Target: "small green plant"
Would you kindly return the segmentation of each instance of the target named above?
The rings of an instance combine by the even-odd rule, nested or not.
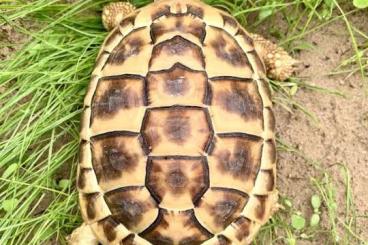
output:
[[[320,219],[320,210],[319,210],[321,206],[321,200],[319,196],[317,195],[313,195],[311,198],[311,204],[314,210],[312,215],[310,219],[310,225],[311,227],[315,227],[319,225]]]
[[[353,3],[355,7],[363,9],[361,8],[367,8],[368,6],[368,0],[354,0]]]

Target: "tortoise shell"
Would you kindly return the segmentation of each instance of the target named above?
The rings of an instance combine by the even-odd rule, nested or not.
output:
[[[274,135],[275,122],[268,86],[265,80],[265,69],[248,33],[228,14],[197,1],[181,0],[163,0],[149,5],[136,11],[124,19],[107,37],[100,51],[85,100],[81,131],[80,160],[77,185],[79,190],[80,206],[84,221],[91,226],[101,244],[181,244],[248,244],[260,228],[269,218],[277,202],[277,193],[275,189],[276,155]]]

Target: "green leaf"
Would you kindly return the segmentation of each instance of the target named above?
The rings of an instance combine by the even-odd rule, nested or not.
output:
[[[68,179],[61,179],[58,184],[59,188],[63,190],[67,189],[71,184],[71,181]]]
[[[3,172],[2,177],[3,178],[5,179],[12,175],[18,168],[18,164],[16,163],[12,163],[14,164],[10,164],[7,169]]]
[[[291,96],[293,96],[297,93],[298,87],[297,85],[293,85],[290,89],[289,92]]]
[[[361,9],[364,8],[368,7],[368,0],[354,0],[353,2],[354,6]]]
[[[320,221],[320,217],[319,215],[315,213],[315,214],[312,215],[310,221],[310,226],[313,227],[318,226],[318,225]]]
[[[261,21],[272,15],[273,11],[272,8],[268,8],[264,9],[259,12],[258,19]]]
[[[311,204],[313,208],[318,210],[320,208],[321,204],[321,200],[319,196],[317,195],[313,195],[311,198]]]
[[[14,198],[12,199],[8,199],[3,201],[2,205],[2,209],[4,209],[7,213],[11,212],[16,208],[19,201],[18,199]]]
[[[300,216],[302,215],[293,214],[291,218],[291,224],[294,229],[299,230],[303,229],[305,226],[305,222],[306,224],[304,217]]]
[[[287,239],[288,245],[296,245],[296,239],[294,238],[289,238]]]
[[[291,208],[292,207],[292,203],[289,199],[285,199],[284,201],[285,205]]]

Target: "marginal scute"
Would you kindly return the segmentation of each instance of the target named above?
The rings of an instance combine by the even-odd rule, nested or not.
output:
[[[265,169],[272,168],[272,167],[276,162],[276,147],[275,142],[273,139],[269,139],[265,141],[263,146],[261,163],[262,167],[263,168]]]
[[[251,227],[252,225],[252,221],[245,217],[242,216],[237,219],[236,219],[232,225],[234,227],[235,231],[235,238],[240,242],[241,242],[247,238],[250,234]]]
[[[77,182],[77,186],[79,191],[85,193],[89,193],[98,192],[100,189],[94,172],[92,168],[83,168],[79,167]]]
[[[191,16],[185,15],[183,16],[169,16],[165,18],[158,22],[154,22],[151,27],[151,34],[152,40],[155,44],[158,41],[171,38],[175,35],[187,35],[189,34],[195,37],[201,44],[204,40],[205,36],[205,24],[201,21]]]
[[[103,195],[101,193],[95,192],[97,193],[90,193],[86,194],[82,193],[79,193],[79,200],[81,208],[81,212],[84,220],[87,224],[90,224],[107,217],[111,214],[108,207],[104,201],[103,199]]]
[[[164,106],[181,104],[194,105],[202,105],[206,95],[207,85],[207,78],[205,72],[192,70],[189,68],[179,64],[176,64],[168,70],[154,72],[150,72],[147,76],[147,81],[148,99],[150,106]]]
[[[144,169],[146,159],[145,154],[139,141],[139,134],[128,132],[110,132],[112,133],[103,134],[92,138],[93,168],[96,174],[100,186],[104,191],[115,189],[113,188],[132,185],[139,185],[144,183],[144,176],[142,176],[141,169]]]
[[[203,108],[187,106],[173,106],[171,107],[159,108],[148,110],[143,123],[142,130],[142,134],[150,150],[152,155],[176,155],[199,156],[206,150],[208,145],[211,140],[213,133],[211,125],[209,123],[209,116],[207,111]]]
[[[130,230],[138,233],[144,230],[151,225],[156,218],[158,214],[157,204],[151,196],[147,189],[144,187],[126,187],[118,189],[105,193],[105,199],[107,204],[111,210],[113,219],[121,223]]]
[[[128,236],[124,238],[121,242],[121,245],[136,245],[135,241],[134,243],[135,238],[135,234],[129,234]]]
[[[199,244],[213,236],[212,234],[199,224],[192,210],[182,211],[169,211],[161,209],[159,216],[153,225],[139,235],[146,239],[154,245],[165,245],[180,244],[184,245],[189,244]]]
[[[202,19],[204,14],[204,11],[202,7],[190,4],[187,4],[187,11],[188,13],[193,15],[197,17]]]
[[[241,213],[248,200],[248,195],[240,191],[234,189],[222,188],[216,188],[212,187],[206,192],[195,209],[195,214],[201,224],[208,229],[211,233],[216,233],[220,232],[233,222],[234,219],[238,217]]]
[[[124,238],[131,233],[129,230],[117,221],[112,218],[112,216],[108,216],[90,225],[97,237],[99,237],[102,244],[116,244]]]
[[[254,190],[253,191],[254,194],[261,195],[266,195],[271,192],[274,191],[275,187],[275,181],[276,177],[275,174],[274,169],[264,169],[260,170],[257,176],[257,177]]]
[[[218,245],[231,245],[232,243],[230,239],[223,235],[218,235],[217,237],[218,241]]]
[[[161,207],[169,209],[173,207],[177,210],[185,210],[193,208],[193,204],[201,197],[208,187],[209,183],[208,176],[208,168],[204,157],[187,157],[173,156],[171,157],[159,157],[153,158],[148,161],[147,169],[146,186],[157,199]]]
[[[254,78],[258,79],[267,77],[266,76],[266,70],[264,65],[256,50],[252,50],[254,51],[247,52],[246,54],[251,65],[253,70],[255,71],[254,76]]]

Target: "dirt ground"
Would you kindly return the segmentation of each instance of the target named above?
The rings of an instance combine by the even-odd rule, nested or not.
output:
[[[303,152],[307,157],[317,161],[336,178],[339,200],[344,201],[344,185],[340,169],[337,164],[341,163],[346,165],[351,172],[353,192],[358,215],[368,215],[368,98],[364,95],[362,78],[357,74],[346,78],[346,74],[337,76],[326,76],[330,72],[353,53],[351,41],[343,21],[336,22],[306,36],[304,40],[314,45],[314,49],[300,52],[296,58],[304,62],[308,66],[298,74],[305,82],[328,88],[337,89],[345,94],[346,98],[300,89],[294,98],[318,117],[319,123],[314,123],[301,112],[296,110],[292,115],[279,106],[275,106],[275,111],[277,122],[277,129],[279,138]],[[278,188],[283,196],[287,196],[293,201],[294,205],[309,217],[311,210],[309,203],[310,197],[318,192],[312,188],[310,177],[321,177],[315,167],[309,164],[301,157],[291,153],[280,152],[278,164]],[[0,48],[0,59],[4,59],[18,47],[20,43],[24,42],[25,37],[17,33],[8,26],[2,26],[0,30],[1,43],[8,41],[17,45]],[[364,32],[368,34],[368,15],[353,16],[353,23]],[[368,227],[368,219],[359,219],[360,227]],[[368,233],[365,228],[359,235],[368,240]],[[343,208],[344,203],[339,203]],[[263,30],[266,36],[267,31]]]
[[[305,90],[299,90],[296,96],[296,100],[303,105],[317,117],[320,122],[314,123],[301,112],[289,113],[279,106],[275,106],[275,111],[279,138],[303,152],[305,156],[319,162],[323,168],[333,175],[337,183],[338,201],[339,211],[343,213],[345,189],[343,179],[338,164],[346,164],[352,175],[352,187],[358,216],[368,215],[368,99],[363,90],[363,80],[359,73],[349,77],[345,75],[331,76],[326,75],[339,65],[342,61],[353,54],[353,48],[345,24],[341,20],[306,36],[304,40],[314,45],[314,49],[300,52],[297,58],[302,61],[307,67],[298,74],[305,82],[315,84],[319,86],[339,90],[345,94],[346,98]],[[309,217],[312,211],[310,207],[310,197],[318,192],[311,188],[311,177],[319,177],[315,167],[307,163],[303,158],[293,154],[280,152],[278,164],[278,187],[282,195],[290,197],[296,207]],[[359,15],[353,17],[353,23],[364,32],[368,34],[368,15]],[[358,219],[359,227],[368,227],[368,218]],[[368,233],[366,229],[361,230],[360,236],[368,241]]]

